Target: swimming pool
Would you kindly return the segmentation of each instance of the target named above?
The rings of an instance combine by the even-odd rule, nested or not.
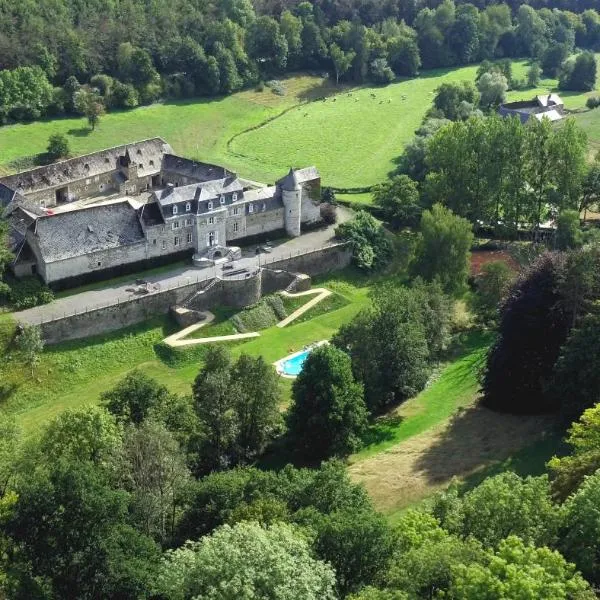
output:
[[[297,376],[301,372],[304,363],[307,357],[312,349],[307,349],[297,354],[286,360],[282,361],[281,365],[280,365],[282,373],[289,376]]]

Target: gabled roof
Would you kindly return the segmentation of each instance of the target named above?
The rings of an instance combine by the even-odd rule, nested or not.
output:
[[[129,202],[126,201],[64,212],[51,216],[38,217],[35,227],[35,239],[45,262],[52,262],[137,243],[144,240],[144,236],[137,212]]]
[[[318,179],[320,176],[318,170],[313,166],[300,169],[291,168],[288,174],[278,182],[282,189],[286,191],[296,191],[304,183]]]
[[[562,106],[565,104],[558,94],[551,93],[549,94],[541,95],[537,95],[536,98],[537,102],[541,107]]]
[[[199,182],[221,179],[231,174],[223,167],[206,163],[191,160],[168,153],[163,158],[163,170],[177,173]]]
[[[138,174],[142,176],[154,174],[160,172],[163,154],[171,151],[170,146],[161,138],[151,139],[120,146],[40,167],[2,178],[0,182],[12,189],[20,192],[26,195],[37,191],[69,184],[71,182],[92,177],[115,170],[121,157],[129,154],[131,160],[138,164]]]
[[[550,109],[552,110],[547,110],[543,112],[537,113],[533,113],[535,114],[531,115],[539,121],[541,121],[544,119],[548,119],[553,122],[553,121],[557,121],[562,119],[564,116],[554,109]]]
[[[234,192],[243,192],[243,186],[240,180],[235,177],[228,177],[220,179],[177,187],[170,186],[160,191],[156,192],[156,197],[162,206],[166,206],[194,200],[207,200],[216,199],[222,194]]]

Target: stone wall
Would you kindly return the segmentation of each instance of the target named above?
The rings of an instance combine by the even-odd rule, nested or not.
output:
[[[351,261],[352,253],[349,247],[343,244],[321,248],[288,258],[271,262],[266,265],[269,269],[279,269],[299,273],[304,273],[311,276],[323,274],[333,270],[341,269],[349,265]]]
[[[294,278],[293,273],[304,273],[312,276],[343,268],[350,263],[351,253],[347,246],[337,245],[308,252],[302,255],[276,261],[267,265],[265,269],[242,278],[218,278],[207,282],[195,283],[138,297],[119,304],[100,308],[40,324],[43,336],[47,344],[53,344],[72,339],[77,339],[109,332],[144,321],[154,316],[168,313],[171,306],[182,305],[194,310],[209,310],[219,306],[228,306],[240,308],[257,303],[263,294],[269,294],[286,288]]]

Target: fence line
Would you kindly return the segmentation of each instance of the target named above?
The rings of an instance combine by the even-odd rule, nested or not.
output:
[[[192,276],[182,276],[182,281],[177,280],[169,286],[163,287],[159,282],[150,285],[158,285],[158,288],[143,295],[135,296],[135,292],[131,292],[129,298],[120,298],[118,297],[114,300],[79,309],[75,308],[70,312],[63,311],[62,315],[53,314],[50,318],[39,318],[39,325],[56,321],[70,317],[89,313],[119,305],[132,303],[152,295],[163,294],[189,286],[194,284]],[[288,260],[299,256],[306,255],[321,251],[325,249],[339,247],[346,245],[345,243],[332,243],[330,244],[311,249],[301,249],[282,256],[275,256],[269,255],[261,258],[261,254],[256,256],[258,268],[271,264]],[[223,278],[217,274],[216,264],[212,269],[212,274],[201,278],[200,273],[196,277],[195,285],[211,280],[218,280]]]

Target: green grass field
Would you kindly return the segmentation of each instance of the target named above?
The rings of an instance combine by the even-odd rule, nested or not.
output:
[[[132,369],[138,368],[167,386],[175,393],[188,393],[201,364],[202,348],[191,351],[174,352],[175,359],[166,360],[159,342],[178,328],[166,317],[158,317],[140,325],[97,337],[60,344],[46,348],[32,380],[26,369],[16,360],[4,359],[0,367],[0,391],[3,410],[14,416],[18,424],[27,432],[31,433],[64,409],[98,402],[101,392],[110,388]],[[262,331],[260,337],[247,342],[230,345],[233,355],[243,352],[263,356],[269,364],[310,343],[330,338],[342,324],[347,322],[369,302],[368,293],[372,280],[350,270],[314,280],[317,285],[327,287],[343,299],[328,303],[329,312],[309,311],[308,319],[282,329],[274,326]],[[11,337],[13,325],[8,315],[0,315],[0,353]],[[289,381],[282,380],[284,399],[288,401],[291,387]],[[213,327],[220,328],[230,314],[222,313]]]
[[[270,182],[283,175],[290,166],[317,165],[322,175],[324,184],[347,188],[369,186],[383,180],[394,167],[394,160],[413,135],[431,104],[434,91],[443,81],[475,80],[476,66],[426,71],[416,78],[399,81],[384,87],[336,88],[329,80],[305,75],[290,76],[286,80],[286,96],[277,96],[268,88],[261,92],[249,90],[224,98],[170,102],[105,115],[95,131],[89,131],[84,119],[67,118],[0,127],[0,171],[8,172],[29,165],[33,156],[44,151],[50,134],[60,132],[68,135],[73,154],[82,154],[148,137],[163,136],[182,155],[223,165],[248,178]],[[592,110],[578,116],[594,143],[600,143],[600,121]],[[509,92],[509,100],[528,98],[556,88],[556,80],[542,80],[539,89]],[[568,109],[582,109],[588,94],[564,93]],[[513,68],[515,77],[525,78],[527,61],[515,61]],[[347,195],[353,202],[370,203],[370,194]],[[309,102],[321,96],[328,96],[326,101]]]

